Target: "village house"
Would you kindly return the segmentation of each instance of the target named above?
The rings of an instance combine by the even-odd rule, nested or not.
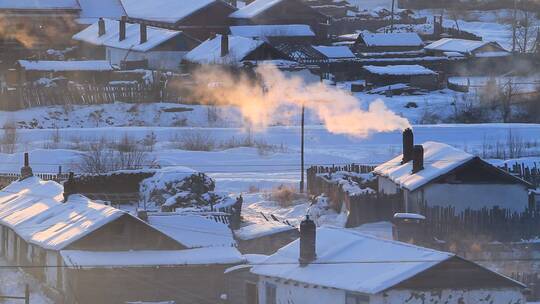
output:
[[[300,238],[251,268],[251,273],[258,275],[257,290],[259,303],[273,304],[282,303],[346,303],[358,304],[409,303],[413,304],[428,303],[468,304],[479,303],[486,299],[492,304],[525,303],[523,292],[525,285],[450,253],[438,251],[405,243],[382,239],[347,229],[331,228],[317,228],[311,220],[302,221]]]
[[[298,24],[305,24],[310,26],[315,33],[318,40],[321,41],[325,40],[327,35],[328,17],[320,13],[300,0],[256,0],[229,15],[233,25],[269,25]]]
[[[409,32],[385,33],[377,33],[363,32],[358,34],[358,36],[353,46],[354,51],[360,53],[386,53],[390,52],[392,56],[400,55],[400,53],[405,52],[404,54],[410,53],[412,51],[420,51],[424,45],[422,40],[417,33]]]
[[[123,68],[138,67],[162,70],[178,70],[183,57],[192,49],[199,44],[199,41],[182,32],[138,24],[127,23],[123,17],[120,21],[108,19],[101,19],[73,36],[74,40],[79,41],[79,57],[106,59],[112,64]]]
[[[111,78],[111,74],[115,69],[108,61],[100,60],[78,61],[49,61],[43,60],[39,61],[19,60],[16,65],[17,77],[17,83],[21,85],[28,82],[51,81],[56,78],[65,79],[63,84],[67,86],[67,79],[81,83],[107,83]],[[61,83],[55,83],[56,86]],[[46,82],[42,84],[48,85]]]
[[[162,28],[166,28],[183,32],[190,36],[200,40],[205,40],[213,34],[220,33],[227,33],[229,24],[228,16],[236,10],[236,8],[221,0],[185,0],[181,1],[169,0],[156,0],[150,1],[128,0],[121,0],[124,8],[128,17],[128,21]]]
[[[25,166],[22,180],[13,183],[0,192],[0,252],[10,263],[28,266],[45,266],[25,268],[28,272],[45,284],[48,295],[57,302],[78,303],[123,303],[127,301],[188,301],[192,303],[206,303],[216,301],[225,288],[223,273],[225,269],[243,262],[243,258],[236,248],[236,244],[228,227],[211,219],[200,216],[191,216],[183,218],[163,217],[159,215],[145,216],[141,219],[121,210],[93,202],[81,195],[65,193],[63,186],[53,181],[45,182],[34,176]],[[206,282],[204,286],[191,279],[195,274]],[[155,284],[156,288],[148,288],[149,281]]]
[[[505,57],[511,54],[496,42],[481,41],[451,38],[443,38],[425,46],[424,49],[428,55],[443,55],[451,57],[459,56],[468,57],[484,58],[499,57]]]
[[[197,64],[201,65],[210,64],[237,66],[241,66],[243,61],[256,61],[280,59],[288,59],[285,55],[264,41],[245,37],[226,35],[218,35],[215,37],[205,41],[191,51],[184,57],[184,61],[188,64]]]
[[[406,212],[422,213],[423,208],[436,206],[453,207],[459,212],[467,209],[478,210],[485,208],[490,209],[496,207],[514,212],[524,212],[529,206],[529,189],[534,188],[531,184],[504,171],[473,155],[443,143],[435,142],[426,142],[421,145],[414,145],[413,132],[408,128],[403,135],[403,154],[375,168],[373,172],[377,177],[379,192],[391,195],[398,194],[403,196]]]
[[[434,90],[439,88],[439,83],[438,74],[434,71],[420,65],[391,65],[383,66],[365,65],[363,67],[366,83],[377,86],[384,86],[396,84],[404,84],[423,89]]]

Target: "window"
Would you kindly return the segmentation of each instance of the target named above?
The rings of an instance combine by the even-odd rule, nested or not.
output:
[[[346,303],[344,304],[369,304],[369,296],[359,294],[351,293],[347,293],[346,296]]]
[[[248,282],[247,282],[245,286],[245,292],[246,300],[246,304],[258,304],[258,294],[257,285],[256,283]]]
[[[265,283],[265,304],[275,304],[277,303],[276,292],[276,286],[273,284],[269,283]]]

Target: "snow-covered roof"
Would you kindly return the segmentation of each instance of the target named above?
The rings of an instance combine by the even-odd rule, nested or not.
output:
[[[99,17],[117,19],[126,14],[120,0],[78,0],[81,8],[80,17],[78,20],[79,23],[84,24],[91,24],[96,21],[97,21]]]
[[[23,60],[19,60],[18,63],[21,67],[28,71],[50,71],[54,72],[63,71],[111,71],[114,69],[110,62],[103,60],[74,61],[51,61],[43,60],[37,61]]]
[[[322,54],[326,57],[330,59],[356,58],[355,57],[355,56],[350,49],[346,46],[313,46],[313,48]]]
[[[456,52],[464,54],[468,54],[473,52],[478,49],[486,45],[491,44],[498,48],[502,51],[505,51],[500,45],[495,42],[484,41],[468,40],[464,39],[448,38],[443,38],[432,43],[424,47],[427,50],[447,52]]]
[[[0,3],[0,9],[5,9],[28,10],[81,10],[77,0],[2,0]]]
[[[243,60],[248,55],[259,47],[265,43],[262,41],[249,38],[229,35],[229,54],[223,57],[221,55],[221,35],[217,35],[216,37],[205,41],[185,55],[184,59],[192,63],[207,64],[236,64]]]
[[[443,143],[433,142],[426,142],[422,145],[424,149],[424,169],[416,173],[412,173],[413,162],[411,161],[401,165],[402,155],[399,156],[375,168],[374,173],[388,178],[401,187],[411,191],[414,191],[438,177],[447,173],[475,158],[470,154]]]
[[[280,3],[285,0],[256,0],[248,5],[232,13],[229,17],[237,19],[248,19],[253,18],[267,10]]]
[[[422,46],[423,44],[422,40],[418,34],[410,32],[412,33],[362,33],[361,36],[367,46],[376,47],[385,46],[383,47],[392,46],[409,47]]]
[[[12,229],[27,242],[34,244],[46,249],[59,250],[78,240],[104,225],[113,221],[125,214],[123,211],[107,206],[91,202],[87,198],[77,195],[71,195],[68,201],[63,204],[63,188],[60,184],[50,181],[43,181],[36,177],[32,177],[21,181],[15,182],[0,191],[0,223]]]
[[[232,232],[227,225],[199,215],[190,215],[175,214],[171,215],[151,215],[147,218],[149,224],[163,233],[189,248],[208,247],[234,247],[236,243],[233,238]]]
[[[242,227],[235,231],[235,235],[238,239],[245,240],[250,240],[271,235],[287,231],[294,230],[295,228],[289,225],[284,224],[279,222],[263,222],[254,224]]]
[[[223,247],[221,248],[202,248],[183,250],[165,250],[111,251],[90,251],[64,250],[60,252],[65,263],[68,267],[77,268],[106,268],[129,267],[165,266],[182,265],[234,264],[241,263],[245,260],[235,247]]]
[[[230,27],[231,34],[234,36],[238,36],[251,38],[266,37],[313,37],[316,35],[312,30],[309,25],[297,24],[290,24],[286,25],[255,25],[233,26]]]
[[[362,67],[372,74],[385,75],[436,75],[437,73],[431,70],[420,65],[397,65],[377,66],[373,66],[370,65]]]
[[[140,44],[140,24],[126,23],[126,38],[119,42],[119,20],[104,19],[105,25],[105,34],[101,36],[98,35],[98,22],[94,23],[72,37],[75,40],[80,41],[99,46],[104,46],[122,49],[128,49],[134,51],[146,52],[159,45],[180,34],[182,32],[149,26],[147,28],[147,42]]]
[[[377,238],[366,234],[344,229],[325,227],[317,229],[316,246],[317,259],[312,263],[302,267],[298,264],[299,252],[299,239],[282,248],[263,262],[251,268],[251,272],[256,274],[338,289],[370,294],[376,294],[404,281],[454,256],[453,254],[443,252],[399,242]]]
[[[176,23],[211,4],[220,0],[154,0],[150,1],[132,0],[121,0],[123,6],[129,18],[133,18],[159,22],[172,23]]]

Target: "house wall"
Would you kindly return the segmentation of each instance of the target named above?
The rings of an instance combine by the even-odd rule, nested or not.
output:
[[[371,298],[370,304],[393,304],[397,303],[418,304],[430,303],[431,304],[474,304],[478,303],[501,304],[519,304],[526,303],[524,296],[518,288],[502,288],[500,289],[459,290],[450,289],[434,290],[392,290],[382,293],[376,295]]]
[[[150,69],[163,70],[178,70],[183,57],[189,52],[185,51],[158,51],[140,52],[121,49],[106,47],[106,58],[111,64],[120,65],[120,61],[131,61],[148,60],[148,66]]]
[[[230,272],[225,274],[226,286],[226,291],[227,295],[228,303],[235,304],[257,304],[248,301],[248,297],[247,284],[254,284],[254,286],[258,288],[257,286],[258,280],[258,276],[250,272],[250,268],[245,267],[241,269]]]
[[[17,255],[16,254],[16,247],[17,249],[16,243],[16,239],[17,237],[13,230],[9,229],[7,235],[7,240],[6,257],[8,261],[13,262],[15,259]]]
[[[266,294],[265,292],[267,284],[274,284],[276,287],[276,294],[277,304],[285,303],[328,303],[345,304],[345,291],[336,289],[318,287],[316,288],[310,285],[307,288],[303,287],[307,285],[300,283],[296,284],[293,282],[286,284],[281,280],[277,280],[273,278],[266,278],[264,277],[259,280],[258,286],[259,290],[259,303],[266,304]]]
[[[380,192],[386,194],[397,194],[399,190],[399,187],[392,181],[388,178],[387,177],[379,176],[377,180],[378,180],[378,192]]]
[[[433,183],[409,193],[407,198],[408,204],[407,212],[417,212],[421,210],[421,205],[424,201],[428,206],[452,206],[456,208],[456,211],[461,211],[467,208],[476,209],[480,209],[484,207],[491,208],[495,206],[506,209],[521,212],[528,207],[529,201],[528,191],[523,185],[517,184],[443,184]]]

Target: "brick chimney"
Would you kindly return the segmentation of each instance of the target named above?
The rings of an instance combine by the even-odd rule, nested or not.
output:
[[[121,41],[125,40],[126,36],[126,26],[127,18],[126,16],[122,16],[120,21],[119,22],[119,41]]]
[[[413,168],[412,172],[413,174],[418,172],[424,169],[424,150],[422,145],[414,145],[413,156]]]
[[[29,164],[29,155],[28,153],[24,153],[24,165],[21,169],[21,175],[20,180],[23,180],[33,176],[33,172],[32,169]]]
[[[309,215],[307,215],[305,220],[302,221],[300,225],[300,256],[299,258],[300,266],[304,267],[316,259],[316,226],[314,222],[309,218]]]
[[[64,190],[63,195],[64,199],[63,202],[67,202],[68,199],[70,195],[75,193],[75,191],[74,186],[75,188],[74,174],[73,172],[69,172],[68,180],[63,183],[63,186]]]
[[[222,34],[221,37],[221,57],[223,57],[229,54],[229,38],[228,34]]]
[[[140,24],[140,44],[147,42],[147,26],[144,24]]]
[[[105,23],[104,19],[100,17],[98,23],[98,36],[102,36],[105,35],[106,31],[105,27]]]
[[[400,163],[404,164],[412,160],[413,158],[414,139],[414,135],[412,129],[408,128],[403,131],[402,139],[403,143],[403,155],[402,162]]]

